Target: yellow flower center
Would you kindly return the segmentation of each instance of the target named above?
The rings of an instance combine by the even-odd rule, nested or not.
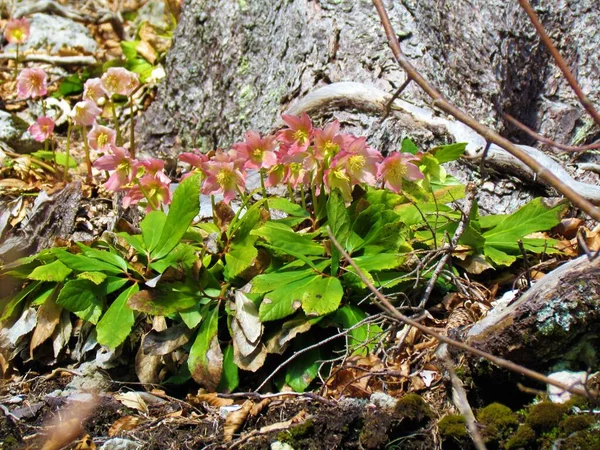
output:
[[[257,158],[261,157],[263,152],[261,149],[257,148],[258,149],[253,150],[253,156]]]
[[[98,146],[102,147],[106,145],[108,141],[108,135],[105,133],[101,133],[100,135],[99,133],[97,140]]]
[[[338,153],[339,149],[339,145],[330,140],[331,141],[327,141],[323,148],[324,154],[325,152],[325,157],[334,156]]]
[[[401,163],[397,163],[392,166],[389,171],[389,174],[391,178],[402,178],[408,173],[408,169],[406,165]]]
[[[360,155],[355,155],[351,157],[350,157],[348,161],[351,170],[355,172],[360,171],[365,165],[366,164],[366,160],[364,156]]]
[[[304,144],[308,139],[308,132],[305,130],[298,130],[294,133],[294,137],[296,141],[302,144]]]
[[[118,89],[119,83],[118,78],[114,75],[108,75],[105,80],[104,83],[109,90],[112,91],[117,91]]]
[[[302,168],[302,164],[301,163],[293,162],[295,163],[291,163],[290,166],[291,171],[295,173],[299,173]]]
[[[232,178],[232,173],[226,170],[222,170],[217,173],[216,178],[216,179],[220,186],[224,188],[228,185]]]
[[[13,29],[12,35],[15,40],[21,41],[24,39],[25,35],[24,31],[20,29],[15,29],[14,31]]]

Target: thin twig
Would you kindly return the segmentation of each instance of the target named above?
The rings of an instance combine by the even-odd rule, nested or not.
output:
[[[382,123],[388,116],[391,111],[392,106],[394,102],[406,88],[410,83],[412,81],[410,77],[407,77],[407,78],[403,83],[397,90],[387,103],[385,107],[385,112],[381,119],[379,123]]]
[[[567,185],[529,154],[491,129],[483,125],[463,111],[447,101],[438,90],[431,85],[410,62],[401,50],[399,42],[391,24],[385,8],[381,0],[371,0],[377,10],[388,39],[388,42],[397,61],[407,74],[413,80],[433,99],[431,105],[451,115],[461,122],[474,130],[486,140],[495,144],[507,151],[526,165],[541,179],[545,181],[595,220],[600,221],[600,210],[573,189]]]
[[[98,61],[92,56],[58,56],[42,55],[30,54],[23,57],[19,57],[19,61],[26,62],[37,62],[46,63],[54,65],[93,65]],[[0,53],[0,60],[16,60],[16,54],[8,53]]]
[[[583,151],[600,149],[600,141],[592,144],[579,146],[572,146],[558,143],[550,139],[545,137],[528,127],[518,120],[507,113],[503,113],[503,117],[513,125],[520,129],[541,143],[546,144],[565,151],[572,152],[583,152]]]
[[[568,67],[567,63],[552,42],[528,0],[519,0],[519,3],[529,17],[531,22],[534,26],[543,43],[551,54],[570,86],[582,105],[594,120],[597,125],[600,126],[600,114],[594,107],[592,103],[583,92],[576,79]]]
[[[383,310],[408,325],[412,326],[429,335],[440,342],[448,344],[456,348],[480,357],[485,359],[500,367],[528,377],[539,382],[553,385],[571,393],[585,397],[595,400],[598,396],[597,391],[590,391],[590,394],[584,390],[579,388],[573,388],[565,384],[525,367],[481,350],[443,335],[424,325],[403,315],[395,309],[388,299],[377,290],[363,272],[335,238],[329,227],[326,228],[331,241],[346,260],[355,270],[358,276],[378,300],[373,302]]]
[[[216,397],[228,399],[247,398],[257,400],[269,399],[273,398],[290,396],[297,397],[305,397],[311,399],[316,400],[325,404],[329,406],[336,406],[336,403],[323,397],[311,392],[302,393],[294,392],[285,392],[275,393],[261,394],[257,392],[243,392],[239,393],[233,393],[229,394],[225,393],[218,393]]]
[[[474,444],[477,450],[487,450],[481,435],[479,432],[473,412],[468,401],[466,392],[460,379],[455,372],[454,365],[449,355],[446,344],[442,344],[438,352],[449,374],[453,390],[453,400],[458,410],[465,419],[467,428]]]

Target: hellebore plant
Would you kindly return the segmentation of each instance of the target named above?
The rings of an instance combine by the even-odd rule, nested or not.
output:
[[[10,19],[7,24],[4,31],[4,36],[8,43],[15,44],[16,49],[14,77],[16,78],[18,73],[19,57],[19,46],[28,40],[30,33],[30,23],[25,17],[20,19]]]

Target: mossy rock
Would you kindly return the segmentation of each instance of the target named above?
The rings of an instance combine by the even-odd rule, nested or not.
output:
[[[375,409],[371,410],[368,410],[365,416],[363,427],[360,433],[359,440],[362,447],[366,449],[372,449],[385,448],[385,444],[387,444],[389,440],[389,433],[393,420],[392,416],[387,412],[380,409]]]
[[[565,414],[569,411],[569,407],[564,404],[556,404],[548,401],[544,401],[532,406],[527,417],[526,422],[529,425],[535,430],[540,431],[548,431],[557,426],[560,422]]]
[[[562,441],[559,448],[566,450],[600,450],[600,429],[595,429],[591,430],[585,430],[574,433]]]
[[[562,420],[559,426],[560,433],[564,436],[568,436],[573,433],[584,430],[592,425],[595,421],[593,417],[588,415],[575,415],[566,417]]]
[[[536,434],[534,430],[528,424],[524,424],[519,427],[517,431],[507,442],[505,446],[506,450],[513,450],[525,448],[525,449],[530,448],[535,442],[536,438]]]
[[[469,437],[466,426],[466,419],[461,415],[446,415],[439,421],[438,426],[439,434],[443,440],[448,440],[452,439],[459,442],[465,442]]]
[[[516,414],[508,407],[499,403],[492,403],[478,412],[477,417],[478,422],[484,425],[485,429],[483,435],[487,441],[498,441],[508,437],[519,424]]]
[[[419,394],[410,393],[399,399],[395,407],[394,415],[396,419],[403,420],[408,420],[416,423],[420,423],[433,417],[432,411],[429,406]]]
[[[313,420],[309,419],[304,422],[279,433],[276,437],[277,440],[291,445],[293,446],[297,444],[297,441],[302,439],[312,434],[314,429],[314,424]]]

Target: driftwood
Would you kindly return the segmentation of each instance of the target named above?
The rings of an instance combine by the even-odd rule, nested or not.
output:
[[[585,370],[596,365],[595,356],[600,328],[600,258],[590,259],[585,255],[563,265],[545,276],[516,301],[501,312],[490,314],[471,328],[466,338],[466,343],[481,350],[543,372],[558,369]]]

